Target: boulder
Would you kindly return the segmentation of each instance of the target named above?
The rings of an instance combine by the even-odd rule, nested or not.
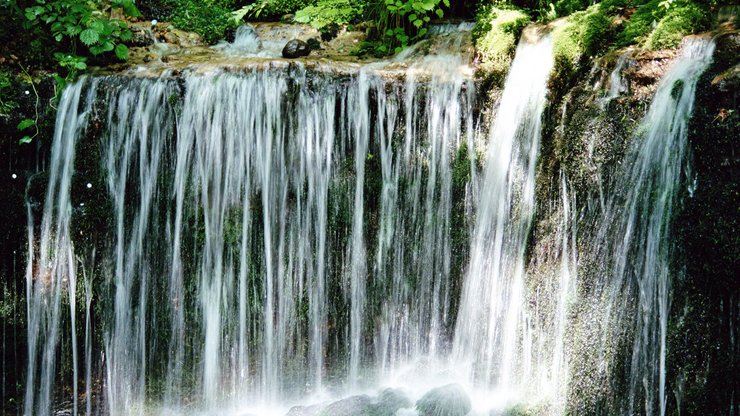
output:
[[[366,395],[356,395],[334,402],[323,408],[318,415],[323,416],[374,416],[374,402]]]
[[[287,42],[282,51],[282,56],[285,58],[291,58],[289,59],[297,58],[309,55],[310,49],[307,44],[303,41],[298,39],[294,39]]]
[[[416,408],[420,416],[464,416],[469,413],[472,407],[471,402],[468,396],[461,386],[457,384],[451,384],[433,389],[428,392],[416,402]]]
[[[309,406],[293,406],[285,416],[318,416],[320,411],[320,405],[313,405]]]
[[[398,410],[404,408],[409,408],[413,406],[413,404],[410,400],[401,390],[389,388],[384,390],[383,390],[377,398],[375,406],[375,416],[395,416]]]

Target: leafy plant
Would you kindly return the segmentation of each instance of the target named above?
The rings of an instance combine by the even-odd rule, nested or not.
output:
[[[10,116],[11,112],[17,108],[18,104],[14,100],[8,99],[6,95],[12,87],[12,81],[11,76],[8,72],[2,71],[0,74],[0,117],[6,118]]]
[[[377,28],[381,36],[382,44],[377,47],[377,51],[384,53],[394,52],[398,53],[412,42],[419,40],[427,34],[427,27],[433,16],[444,18],[444,7],[450,8],[450,0],[382,0],[382,3],[370,9],[376,11],[377,15],[375,19],[377,23]]]
[[[687,0],[652,0],[640,6],[625,25],[624,29],[618,37],[618,46],[626,46],[632,44],[642,44],[651,49],[673,48],[679,45],[682,38],[689,34],[698,32],[707,28],[709,24],[709,19],[705,7],[695,2]]]
[[[67,38],[71,43],[72,54],[76,54],[78,42],[86,46],[90,54],[94,56],[113,51],[117,58],[125,61],[128,57],[128,48],[122,43],[131,39],[132,34],[125,21],[110,18],[94,7],[95,3],[82,0],[58,0],[52,1],[36,0],[36,5],[25,8],[25,18],[33,24],[42,23],[48,25],[54,39],[59,42]],[[112,0],[111,7],[115,9],[121,9],[127,16],[136,17],[141,15],[131,0]]]
[[[341,25],[352,21],[363,13],[363,4],[346,0],[322,0],[316,4],[308,6],[296,11],[295,16],[295,21],[302,23],[306,23],[317,29],[322,29],[331,25]]]
[[[28,131],[28,129],[33,128],[33,133],[26,133],[19,141],[20,144],[29,144],[33,139],[39,135],[39,108],[40,98],[35,86],[33,79],[22,65],[21,69],[32,89],[35,96],[34,111],[34,119],[23,119],[17,126],[17,130],[22,131]]]
[[[264,19],[271,19],[278,18],[284,15],[296,12],[300,9],[311,6],[313,2],[309,0],[256,0],[255,2],[246,5],[233,13],[233,18],[238,22],[245,18]],[[328,1],[320,1],[316,4],[319,6]],[[322,8],[324,12],[329,12],[329,8]],[[327,0],[330,2],[333,0]]]
[[[187,0],[179,2],[170,18],[174,26],[180,29],[198,33],[208,44],[213,44],[224,38],[226,31],[236,28],[237,24],[231,11],[217,4],[198,0]]]

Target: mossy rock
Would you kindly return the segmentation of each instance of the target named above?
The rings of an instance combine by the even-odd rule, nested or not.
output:
[[[509,69],[517,43],[523,29],[531,20],[527,14],[517,9],[507,9],[492,7],[488,7],[481,10],[476,17],[476,24],[473,34],[476,49],[480,59],[478,74],[480,78],[487,79],[495,85],[501,85]]]
[[[693,2],[676,7],[670,8],[667,14],[659,21],[654,29],[647,39],[646,46],[651,49],[659,49],[674,48],[679,46],[684,36],[705,30],[709,25],[709,19],[707,13]]]

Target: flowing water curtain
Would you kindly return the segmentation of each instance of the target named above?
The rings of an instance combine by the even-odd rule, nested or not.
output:
[[[105,404],[111,414],[144,412],[147,400],[161,401],[165,409],[181,409],[187,398],[203,403],[204,408],[219,408],[227,398],[276,402],[319,390],[331,378],[359,384],[373,380],[378,363],[385,360],[387,373],[422,354],[441,352],[452,325],[450,315],[449,229],[451,164],[472,123],[473,84],[463,78],[415,79],[400,83],[372,70],[348,77],[306,71],[300,65],[240,73],[183,74],[182,84],[166,75],[158,79],[100,77],[89,83],[104,85],[85,102],[100,107],[101,135],[90,140],[101,140],[103,172],[113,210],[109,238],[97,254],[105,277],[90,290],[102,312],[100,328],[86,328],[86,334],[102,329],[102,345],[86,340],[85,363],[102,348]],[[65,92],[52,159],[66,166],[52,182],[60,192],[50,191],[42,225],[60,236],[68,232],[67,213],[75,143],[87,125],[86,111],[78,112],[82,84]],[[29,374],[41,373],[46,382],[28,388],[30,410],[50,408],[54,360],[46,360],[43,366],[30,363]],[[39,324],[39,341],[30,345],[37,354],[56,354],[60,309],[55,306],[56,321]],[[71,252],[72,235],[65,239],[41,241],[41,252]],[[29,284],[37,284],[34,296],[46,296],[29,267]],[[29,316],[42,318],[44,311],[35,307]]]
[[[546,35],[533,42],[526,36],[522,37],[513,62],[496,118],[491,128],[485,172],[481,184],[480,197],[471,249],[471,258],[463,290],[454,341],[454,355],[456,360],[466,365],[469,376],[486,386],[505,390],[515,389],[525,382],[532,371],[530,364],[531,338],[528,334],[524,268],[524,259],[527,233],[533,217],[535,168],[539,145],[542,112],[545,106],[546,83],[552,66],[552,40]]]
[[[697,81],[712,59],[715,44],[705,39],[690,39],[684,42],[680,55],[662,78],[648,111],[638,129],[624,169],[618,173],[613,185],[614,192],[593,245],[597,258],[607,259],[601,272],[606,282],[601,296],[606,307],[603,312],[602,355],[609,359],[608,348],[621,339],[631,339],[631,348],[625,360],[629,369],[628,389],[624,393],[625,399],[618,410],[630,414],[643,411],[647,414],[664,414],[666,405],[666,339],[671,300],[671,287],[677,271],[671,264],[674,251],[671,230],[673,211],[679,202],[682,184],[686,183],[685,172],[688,166],[687,149],[688,122],[692,112]]]
[[[28,328],[28,368],[24,406],[25,414],[51,414],[54,395],[53,386],[58,372],[57,351],[64,320],[69,319],[73,377],[72,403],[74,411],[78,406],[78,349],[76,343],[76,301],[77,269],[70,226],[73,210],[70,190],[74,171],[75,145],[85,130],[95,99],[97,81],[89,82],[83,77],[64,91],[58,107],[46,195],[40,227],[40,238],[36,241],[32,206],[28,207],[28,224],[29,252],[26,276],[26,285]],[[70,307],[69,317],[64,316],[61,299],[66,296]]]
[[[174,132],[174,110],[168,101],[177,92],[175,83],[167,80],[135,80],[120,82],[111,79],[102,81],[107,84],[105,101],[108,105],[107,130],[103,137],[105,153],[103,157],[107,174],[107,185],[113,208],[114,237],[111,243],[109,282],[114,295],[112,317],[106,324],[105,346],[106,362],[106,389],[109,411],[114,414],[131,411],[132,404],[142,404],[145,396],[149,363],[162,358],[152,347],[158,331],[149,324],[151,317],[156,317],[160,300],[156,295],[160,281],[156,277],[162,275],[166,266],[161,260],[163,254],[169,254],[166,239],[160,232],[165,229],[166,197],[166,150],[171,144]]]
[[[399,91],[397,96],[386,96],[378,92],[378,115],[388,114],[385,124],[379,117],[375,142],[380,144],[381,171],[383,180],[375,270],[376,278],[382,281],[385,299],[380,306],[380,318],[375,339],[377,362],[385,375],[421,357],[441,359],[446,355],[455,315],[450,311],[453,286],[450,266],[451,248],[450,233],[452,204],[451,200],[453,160],[458,154],[458,149],[472,139],[472,110],[474,87],[459,71],[460,59],[446,55],[432,62],[421,62],[407,73],[403,91]],[[398,101],[402,103],[403,124],[394,130]],[[434,63],[437,70],[425,72]]]

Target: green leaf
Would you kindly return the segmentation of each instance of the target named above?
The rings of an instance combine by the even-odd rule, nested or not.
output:
[[[55,73],[52,75],[56,83],[57,87],[57,91],[62,91],[65,87],[67,82],[65,78],[62,77]]]
[[[83,70],[87,68],[87,66],[85,62],[81,61],[76,61],[74,64],[74,68],[79,70]]]
[[[424,22],[421,20],[417,20],[413,21],[414,26],[418,27],[416,28],[421,28],[422,25],[423,27]]]
[[[444,17],[444,13],[442,9],[436,9],[435,12],[436,14],[440,19]]]
[[[131,0],[113,0],[113,6],[122,9],[125,15],[132,17],[138,17],[143,16]]]
[[[393,36],[394,32],[392,29],[387,29],[385,33],[386,36]]]
[[[99,20],[94,20],[88,24],[89,28],[94,30],[97,32],[103,32],[105,29],[105,24],[103,21]]]
[[[82,31],[79,35],[80,41],[87,46],[90,46],[98,42],[99,38],[99,34],[95,29],[90,28]]]
[[[412,14],[409,16],[409,20],[412,21],[412,22],[417,20],[417,14]]]
[[[443,0],[444,5],[449,8],[450,6],[450,0]]]
[[[24,130],[36,124],[34,120],[30,119],[24,119],[17,125],[17,129],[20,130]]]
[[[115,54],[119,59],[124,61],[128,59],[129,51],[127,46],[123,44],[117,44],[114,50]]]
[[[20,144],[28,144],[32,142],[32,138],[29,136],[23,136],[19,141]]]
[[[424,36],[427,32],[427,28],[421,27],[423,28],[420,28],[417,34],[418,37],[420,37]]]
[[[129,30],[125,30],[121,32],[118,37],[121,41],[128,41],[132,39],[132,32]]]
[[[63,36],[61,33],[56,35],[55,34],[54,39],[58,42],[60,42],[62,40]]]

